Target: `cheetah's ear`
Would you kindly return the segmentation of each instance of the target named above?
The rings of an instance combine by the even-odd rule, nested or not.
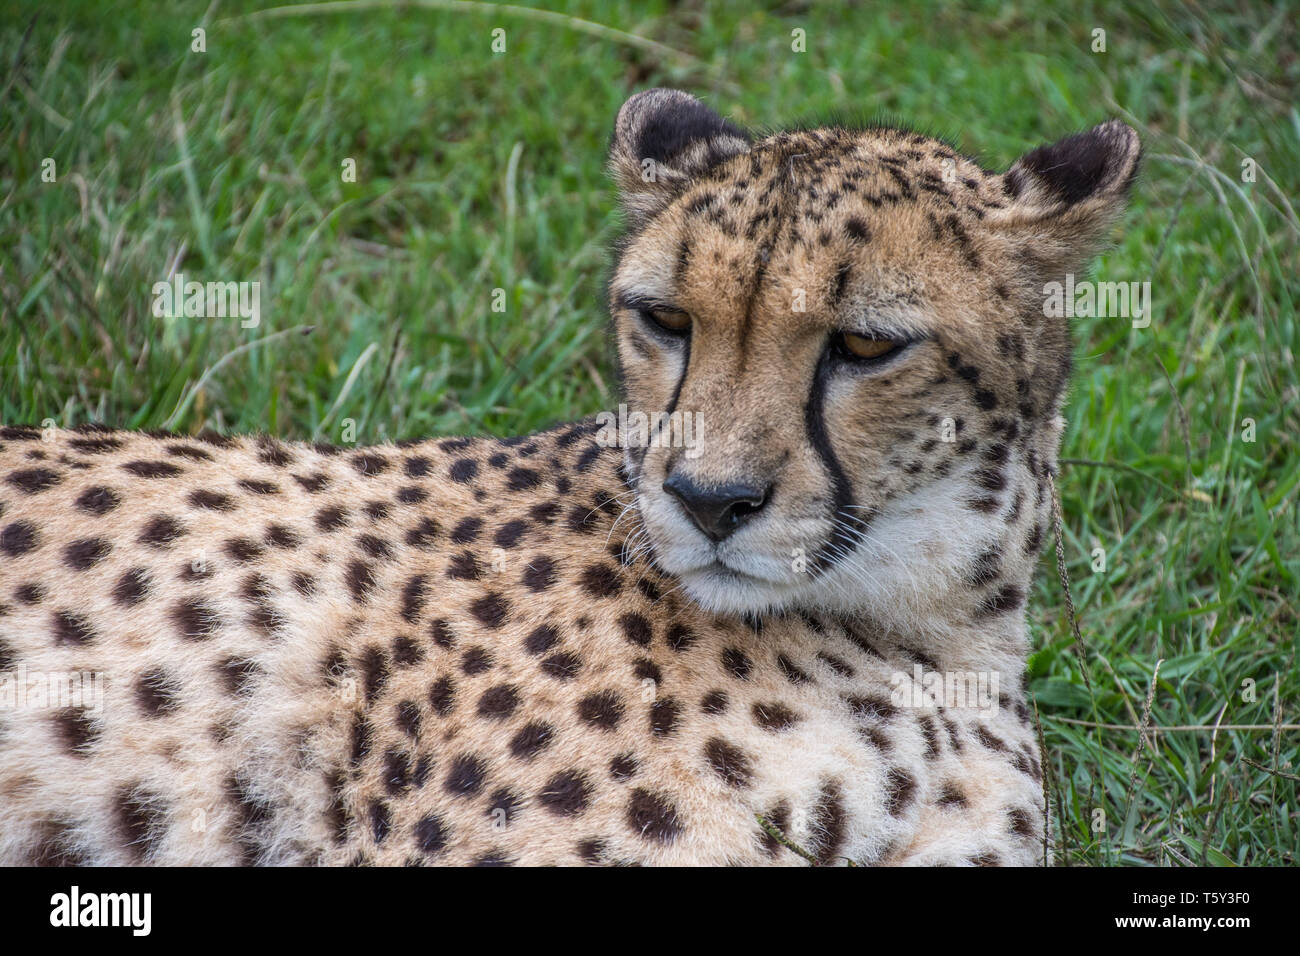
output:
[[[643,221],[668,203],[686,181],[723,159],[748,151],[751,144],[746,133],[729,123],[689,94],[673,89],[653,89],[633,95],[619,110],[611,143],[609,166],[617,184],[626,213],[633,222]]]
[[[1114,119],[1089,130],[1036,149],[1021,157],[1002,178],[1004,189],[1012,203],[991,223],[1016,234],[1024,252],[1024,260],[1037,266],[1035,278],[1045,280],[1082,267],[1104,242],[1108,230],[1126,208],[1128,194],[1138,169],[1142,145],[1135,130]]]

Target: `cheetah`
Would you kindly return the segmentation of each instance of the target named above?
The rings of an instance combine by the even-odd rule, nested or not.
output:
[[[1041,758],[1025,688],[1026,595],[1049,522],[1071,349],[1065,320],[1044,317],[1042,286],[1087,264],[1122,211],[1140,158],[1137,134],[1115,121],[1027,153],[1004,173],[989,172],[940,141],[904,129],[823,127],[752,136],[684,92],[652,89],[629,98],[616,117],[609,162],[626,218],[607,291],[626,428],[601,415],[519,438],[439,438],[352,449],[258,437],[6,426],[0,441],[0,864],[879,865],[1033,865],[1048,859]],[[699,425],[689,444],[678,426],[689,413]]]

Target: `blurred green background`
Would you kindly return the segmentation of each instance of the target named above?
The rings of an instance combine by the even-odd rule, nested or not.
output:
[[[1104,279],[1151,281],[1155,319],[1144,331],[1110,319],[1076,320],[1077,364],[1062,470],[1067,559],[1086,637],[1092,691],[1082,681],[1050,554],[1044,558],[1031,611],[1033,687],[1042,719],[1060,864],[1294,864],[1299,851],[1300,681],[1296,668],[1300,389],[1295,363],[1300,132],[1297,10],[1286,4],[977,3],[574,3],[546,8],[445,2],[274,7],[252,3],[6,3],[0,16],[0,418],[9,423],[100,421],[126,427],[251,431],[339,441],[349,419],[361,443],[445,433],[517,433],[605,408],[614,398],[601,290],[618,215],[602,166],[613,116],[629,93],[658,84],[689,89],[738,122],[766,128],[803,120],[901,118],[1002,169],[1027,149],[1114,115],[1140,129],[1148,158],[1125,226],[1097,269]],[[154,318],[150,288],[176,269],[197,280],[261,281],[261,327],[243,330],[237,320]],[[1140,738],[1133,724],[1180,729]],[[356,160],[357,182],[341,181],[346,158]],[[56,182],[41,181],[44,159],[55,160]],[[792,52],[793,30],[804,30],[807,52]],[[206,52],[191,51],[194,29],[204,29]],[[493,289],[504,289],[505,312],[491,311]],[[504,29],[505,53],[492,52],[493,30]]]

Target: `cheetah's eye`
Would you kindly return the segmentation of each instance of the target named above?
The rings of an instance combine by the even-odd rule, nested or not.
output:
[[[849,358],[860,360],[871,360],[881,358],[891,353],[900,347],[901,343],[890,339],[879,339],[848,332],[838,334],[836,347]]]
[[[688,332],[691,326],[691,319],[688,313],[674,310],[654,309],[641,309],[641,314],[644,319],[665,331],[675,335],[682,335]]]

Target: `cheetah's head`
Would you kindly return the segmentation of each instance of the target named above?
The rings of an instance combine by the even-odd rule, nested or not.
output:
[[[1059,412],[1071,361],[1065,319],[1044,317],[1044,284],[1083,268],[1120,212],[1140,154],[1136,133],[1113,121],[1026,154],[1004,174],[988,172],[939,141],[903,130],[827,128],[782,132],[757,141],[681,91],[650,90],[629,99],[618,114],[610,158],[629,224],[610,283],[610,304],[628,427],[622,434],[630,480],[657,559],[703,607],[728,613],[811,607],[877,611],[911,602],[914,613],[943,596],[946,584],[968,583],[991,551],[1037,552],[1037,542],[1007,539],[1019,527],[1027,536],[1045,507],[1041,487],[1059,446]]]

